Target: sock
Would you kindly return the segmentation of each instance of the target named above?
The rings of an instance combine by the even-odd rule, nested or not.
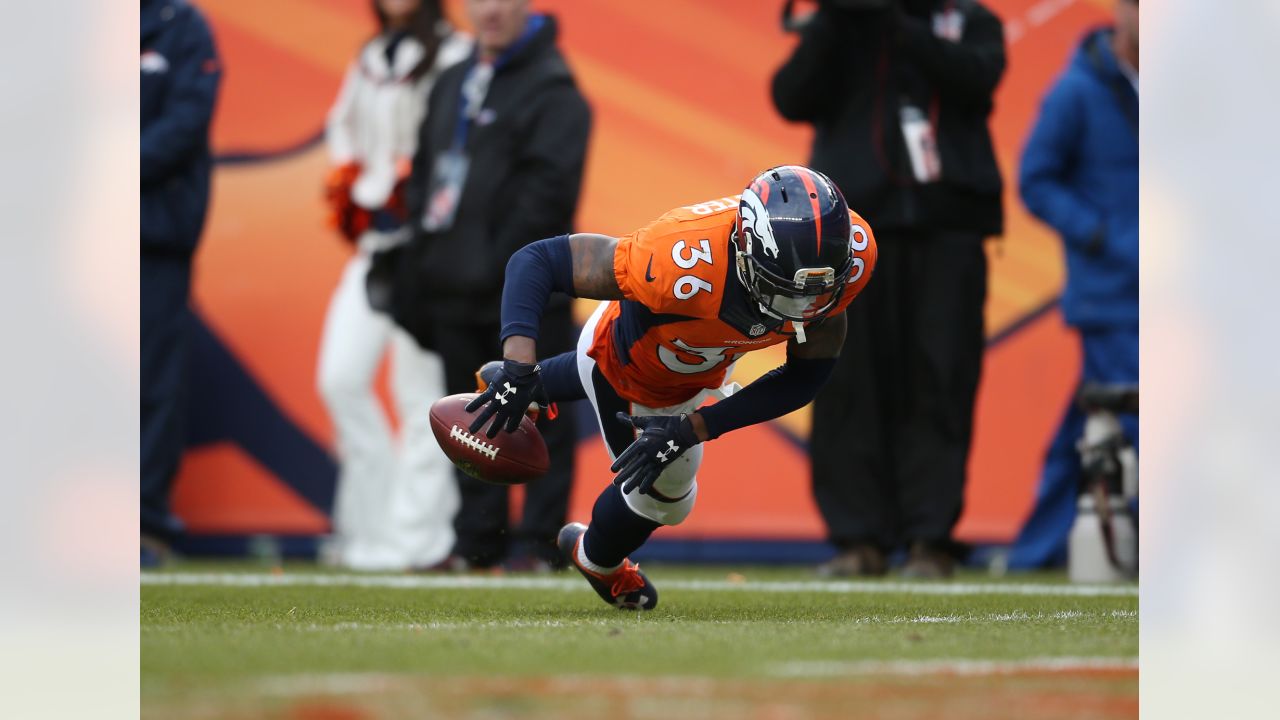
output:
[[[627,556],[643,545],[653,531],[662,525],[637,514],[627,505],[620,489],[610,484],[601,493],[594,506],[591,521],[581,543],[579,559],[589,561],[588,569],[606,574],[620,565]]]
[[[621,564],[609,567],[602,566],[592,562],[586,554],[585,547],[586,549],[585,535],[583,539],[578,545],[577,550],[576,561],[582,568],[600,575],[610,575],[621,567]]]

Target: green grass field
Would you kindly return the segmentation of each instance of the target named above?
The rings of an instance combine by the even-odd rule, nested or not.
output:
[[[141,623],[143,717],[322,720],[423,717],[516,718],[634,717],[639,718],[1104,718],[1137,716],[1138,601],[1135,587],[1089,588],[1067,585],[1060,575],[1022,576],[1001,582],[976,573],[940,583],[818,581],[804,569],[645,567],[661,594],[660,608],[645,614],[619,612],[601,603],[576,574],[541,576],[341,575],[301,564],[270,572],[244,565],[191,564],[143,577]]]

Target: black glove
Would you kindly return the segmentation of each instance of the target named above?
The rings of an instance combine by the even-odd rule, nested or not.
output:
[[[468,429],[475,435],[491,417],[495,419],[486,434],[488,438],[494,438],[502,425],[508,433],[516,430],[531,404],[535,402],[545,404],[546,396],[542,386],[539,365],[523,363],[507,359],[503,361],[502,369],[483,392],[466,406],[465,411],[470,412],[483,408]]]
[[[692,425],[686,414],[675,416],[632,416],[619,412],[616,417],[622,422],[627,423],[642,431],[639,437],[619,455],[611,467],[611,471],[617,473],[613,484],[621,486],[624,494],[638,487],[640,494],[649,494],[656,480],[665,469],[691,447],[699,443]]]

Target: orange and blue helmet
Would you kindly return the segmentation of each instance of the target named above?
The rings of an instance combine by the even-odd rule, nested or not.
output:
[[[854,266],[851,244],[851,220],[847,203],[838,188],[824,174],[802,166],[786,165],[767,170],[756,177],[742,193],[732,239],[738,277],[762,312],[774,318],[803,323],[821,319],[837,306]]]

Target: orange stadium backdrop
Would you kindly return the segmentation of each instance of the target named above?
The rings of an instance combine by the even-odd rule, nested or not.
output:
[[[212,136],[218,157],[211,213],[197,262],[193,306],[200,321],[194,363],[192,438],[175,490],[175,509],[196,536],[237,536],[260,533],[307,536],[326,533],[334,479],[333,432],[315,388],[315,362],[324,312],[349,250],[323,226],[319,188],[327,163],[320,137],[324,117],[348,62],[373,29],[368,0],[202,0],[224,60],[225,80]],[[578,228],[620,235],[671,207],[733,193],[760,168],[807,159],[809,131],[778,119],[768,97],[768,81],[796,41],[779,29],[780,0],[648,0],[644,3],[591,0],[534,0],[534,8],[559,16],[563,47],[596,114]],[[992,272],[987,314],[990,343],[983,372],[966,506],[956,534],[973,543],[1010,541],[1030,507],[1041,457],[1071,391],[1078,368],[1077,351],[1054,306],[1064,272],[1057,240],[1025,212],[1014,192],[1017,159],[1040,100],[1086,27],[1107,21],[1106,0],[985,0],[1005,22],[1010,66],[999,91],[993,129],[1006,184],[1006,236],[989,246]],[[824,531],[810,495],[804,440],[809,423],[807,408],[773,424],[741,430],[716,442],[703,467],[698,513],[663,537],[681,540],[820,540]],[[582,442],[571,517],[584,518],[605,475],[604,446],[593,437]],[[748,380],[780,362],[781,352],[740,362],[738,380]],[[461,20],[460,0],[449,1],[450,15]]]

